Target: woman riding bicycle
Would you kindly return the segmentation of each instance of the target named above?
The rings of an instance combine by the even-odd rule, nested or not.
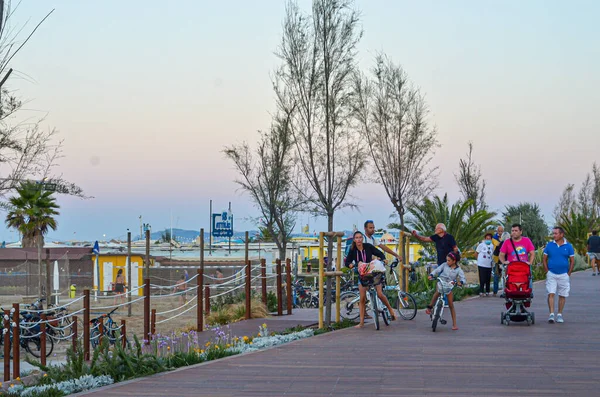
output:
[[[385,261],[385,255],[379,250],[372,245],[363,242],[363,235],[360,231],[356,231],[353,236],[353,242],[349,252],[345,259],[345,266],[351,269],[357,268],[363,264],[369,265],[375,257],[379,258],[381,261]],[[366,277],[359,275],[359,285],[360,299],[359,303],[360,323],[356,326],[360,328],[364,326],[364,320],[366,312],[366,292],[370,285],[374,285],[376,289],[379,298],[387,307],[391,315],[392,320],[396,320],[394,312],[386,297],[383,293],[382,286],[382,278],[386,275],[383,273],[376,273]]]
[[[439,266],[431,272],[428,278],[431,280],[436,276],[443,283],[447,284],[455,282],[458,277],[459,280],[459,287],[466,283],[466,279],[463,270],[458,266],[458,262],[460,259],[460,254],[456,252],[450,252],[446,258],[446,262]],[[451,313],[453,324],[452,330],[458,330],[455,311],[453,303],[453,294],[451,290],[447,295],[448,305]],[[430,315],[434,304],[440,295],[440,292],[436,290],[431,301],[430,305],[427,305],[426,314]]]

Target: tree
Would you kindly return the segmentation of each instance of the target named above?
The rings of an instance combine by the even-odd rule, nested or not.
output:
[[[533,244],[537,247],[543,246],[549,239],[549,228],[545,221],[538,204],[525,202],[514,206],[510,205],[506,206],[502,216],[505,224],[507,228],[514,224],[518,223],[522,225],[523,235],[528,237],[532,240]]]
[[[469,141],[467,159],[459,159],[459,174],[454,176],[457,182],[464,201],[471,200],[474,204],[468,209],[469,216],[480,210],[484,210],[488,208],[485,199],[485,195],[486,181],[484,180],[479,166],[475,164],[472,157],[473,147],[473,143]]]
[[[263,236],[270,236],[277,246],[279,251],[279,258],[284,261],[288,243],[295,224],[295,216],[302,204],[302,200],[293,184],[294,166],[294,145],[289,127],[289,117],[281,116],[276,116],[270,130],[261,134],[255,158],[250,147],[247,143],[226,147],[223,152],[233,163],[241,177],[235,181],[241,188],[249,194],[261,213],[258,224]]]
[[[377,172],[378,180],[383,186],[400,220],[399,229],[405,230],[405,215],[408,208],[420,202],[432,192],[437,185],[437,167],[429,167],[437,143],[435,129],[430,126],[427,119],[428,109],[424,99],[419,90],[410,85],[408,78],[401,66],[395,64],[381,53],[376,58],[371,77],[358,73],[354,75],[354,116],[357,120],[363,134],[366,138],[373,163]],[[402,256],[406,257],[402,243]]]
[[[42,295],[42,280],[41,251],[44,244],[44,235],[51,229],[56,231],[57,223],[55,217],[59,215],[58,209],[59,207],[56,203],[52,192],[45,191],[41,185],[30,182],[24,182],[16,189],[17,195],[9,199],[9,210],[5,220],[7,226],[18,230],[22,236],[22,248],[37,247],[39,272],[38,283],[40,298]]]
[[[562,216],[577,212],[578,208],[577,199],[575,195],[575,184],[568,184],[563,191],[556,206],[555,206],[553,214],[554,218],[557,222],[561,220]]]
[[[460,201],[450,205],[446,194],[441,198],[437,196],[425,199],[423,203],[412,206],[409,210],[408,224],[414,229],[427,236],[434,234],[435,230],[435,226],[439,223],[444,223],[447,228],[447,232],[455,238],[458,248],[462,251],[471,249],[482,239],[485,232],[497,224],[494,220],[496,213],[485,210],[479,210],[469,215],[469,210],[473,205],[472,200]]]
[[[296,155],[301,175],[309,186],[302,191],[313,212],[328,217],[328,231],[334,231],[334,213],[341,208],[353,206],[349,199],[348,191],[359,181],[358,177],[365,164],[364,148],[360,143],[357,129],[351,124],[352,76],[356,67],[356,47],[362,35],[357,11],[353,10],[351,0],[313,0],[311,16],[303,14],[295,2],[289,2],[286,7],[282,38],[277,53],[283,64],[277,72],[278,83],[275,87],[279,109],[290,116],[290,127],[296,147]],[[331,279],[327,278],[327,284],[325,324],[329,324],[331,317]],[[333,253],[333,239],[329,239],[327,253]],[[331,271],[332,261],[328,261],[327,268]]]
[[[61,175],[55,175],[54,170],[62,156],[62,141],[56,141],[57,131],[54,129],[46,130],[40,127],[43,119],[32,122],[21,122],[15,121],[15,116],[23,108],[23,102],[15,96],[6,88],[6,84],[13,71],[10,65],[11,61],[29,40],[40,26],[50,15],[54,10],[50,11],[35,27],[25,39],[18,36],[26,26],[18,27],[11,26],[11,21],[18,6],[13,9],[12,1],[0,1],[0,197],[4,197],[16,188],[24,181],[31,180],[44,181],[46,189],[60,193],[73,195],[85,198],[82,189],[76,185],[63,179]]]
[[[563,213],[557,222],[557,226],[561,227],[565,232],[565,236],[579,254],[585,255],[587,251],[587,246],[588,234],[592,228],[590,226],[590,220],[583,213],[572,211],[568,214]]]

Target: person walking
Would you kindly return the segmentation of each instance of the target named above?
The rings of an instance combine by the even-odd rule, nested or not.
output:
[[[367,220],[364,224],[364,242],[372,245],[391,255],[396,258],[400,261],[402,261],[401,256],[395,252],[386,245],[377,240],[374,236],[375,230],[374,222],[371,220]]]
[[[593,230],[592,235],[588,238],[587,242],[587,246],[588,256],[591,262],[592,270],[593,271],[592,276],[596,276],[597,272],[600,276],[600,269],[598,268],[600,263],[600,237],[597,230]]]
[[[503,243],[511,237],[510,233],[504,231],[500,236],[498,245],[494,248],[493,257],[494,274],[493,275],[493,295],[496,296],[499,289],[501,279],[503,270],[503,266],[499,258],[500,251]],[[500,296],[502,298],[504,298],[504,293],[502,292]],[[494,244],[494,237],[492,240],[492,244]]]
[[[532,242],[529,238],[522,236],[522,226],[519,224],[513,224],[511,228],[511,238],[502,244],[499,257],[501,263],[507,265],[511,262],[521,261],[530,265],[533,264],[535,257],[535,248]]]
[[[492,235],[490,232],[485,235],[484,241],[479,244],[475,251],[478,253],[477,261],[480,286],[480,297],[487,296],[489,296],[490,291],[490,287],[492,267],[492,258],[493,254]]]
[[[553,227],[553,241],[549,242],[544,250],[543,261],[544,268],[547,273],[546,283],[546,287],[548,295],[548,305],[550,314],[548,320],[549,323],[564,323],[563,310],[570,291],[570,276],[573,270],[574,262],[574,248],[566,239],[564,235],[564,230],[560,227]],[[557,293],[559,297],[558,302],[558,312],[555,319],[554,309],[555,297]]]
[[[438,266],[446,262],[446,259],[449,253],[453,252],[458,253],[458,248],[454,237],[446,232],[446,226],[442,223],[438,223],[435,228],[435,234],[429,237],[422,236],[418,235],[417,231],[413,230],[412,234],[419,240],[423,242],[434,242],[436,246],[437,258],[437,264]]]

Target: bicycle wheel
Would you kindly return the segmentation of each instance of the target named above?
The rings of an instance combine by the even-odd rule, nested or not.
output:
[[[383,320],[386,326],[389,326],[391,320],[391,316],[388,309],[384,305],[382,312],[381,312]],[[382,303],[381,303],[382,305],[384,304]]]
[[[359,306],[359,294],[351,291],[343,292],[340,298],[340,316],[345,319],[351,320],[355,320],[359,317],[360,313]]]
[[[41,358],[42,352],[41,339],[38,335],[38,337],[34,337],[26,339],[24,343],[25,347],[25,350],[37,358]],[[54,340],[46,333],[46,349],[45,356],[48,357],[53,352],[54,346]]]
[[[440,318],[440,314],[442,309],[442,305],[443,305],[442,301],[438,301],[434,309],[432,320],[432,331],[435,332],[437,327],[437,324]]]
[[[96,348],[99,345],[100,341],[100,333],[98,329],[94,329],[90,331],[90,343],[92,347],[92,348]]]
[[[379,312],[377,304],[377,295],[375,290],[371,289],[370,293],[371,297],[372,314],[375,324],[376,330],[380,330],[379,317]]]
[[[396,301],[396,307],[401,317],[405,320],[410,320],[414,319],[417,313],[417,306],[415,298],[410,294],[402,291],[398,291],[398,298]]]

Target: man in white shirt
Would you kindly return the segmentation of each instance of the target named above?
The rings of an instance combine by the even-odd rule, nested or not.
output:
[[[375,229],[374,222],[371,220],[367,220],[364,224],[364,243],[368,243],[395,257],[402,263],[402,259],[400,255],[392,250],[386,245],[381,243],[374,237]]]

